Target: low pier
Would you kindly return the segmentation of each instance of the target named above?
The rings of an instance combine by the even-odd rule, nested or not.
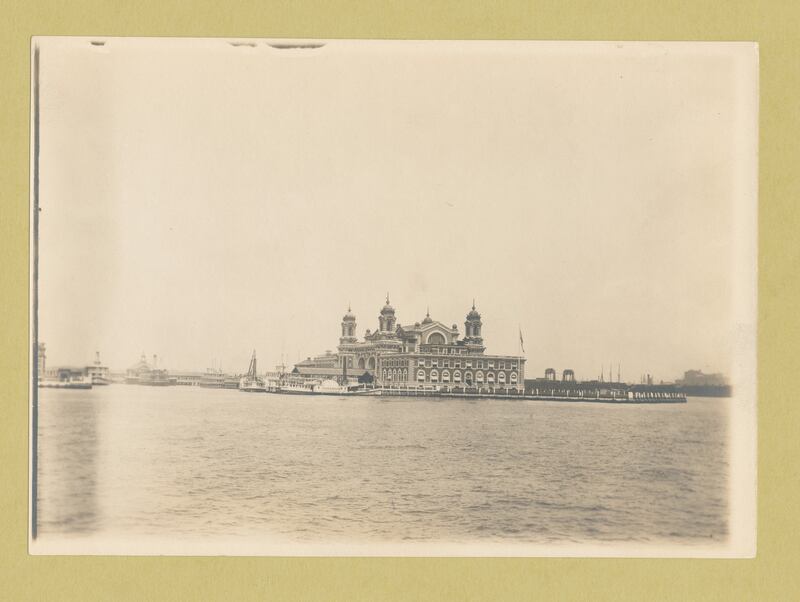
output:
[[[602,383],[602,387],[594,383],[567,383],[551,381],[547,384],[540,383],[533,387],[527,387],[524,392],[513,388],[502,389],[418,386],[380,386],[358,390],[358,394],[406,397],[473,398],[486,399],[515,399],[586,403],[641,404],[686,403],[687,399],[683,393],[672,385],[628,385],[624,383]]]
[[[597,381],[581,382],[543,379],[526,382],[526,389],[524,397],[531,399],[580,402],[621,403],[687,403],[686,395],[673,385],[630,385],[626,383],[618,383]]]

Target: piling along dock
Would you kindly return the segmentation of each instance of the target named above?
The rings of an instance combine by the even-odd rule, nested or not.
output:
[[[671,384],[655,385],[630,385],[626,383],[611,383],[598,381],[582,382],[536,380],[526,384],[525,398],[534,399],[581,402],[628,403],[686,403],[687,398],[678,388]]]
[[[579,382],[535,381],[531,386],[526,386],[524,393],[513,388],[503,389],[482,387],[424,386],[379,386],[370,390],[371,394],[404,397],[434,397],[500,399],[518,399],[551,401],[625,404],[686,403],[688,398],[673,385],[630,385],[623,383]]]

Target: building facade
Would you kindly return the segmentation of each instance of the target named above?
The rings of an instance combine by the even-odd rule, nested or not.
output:
[[[457,324],[448,325],[432,319],[429,312],[422,321],[406,326],[399,324],[387,294],[386,302],[378,315],[378,328],[374,331],[366,330],[363,340],[359,340],[356,333],[357,321],[349,307],[341,322],[341,333],[337,353],[329,353],[297,364],[296,372],[311,375],[316,371],[324,369],[328,377],[333,367],[342,380],[351,380],[369,374],[376,385],[386,388],[419,388],[482,393],[523,393],[525,357],[487,354],[483,339],[481,316],[474,304],[464,320],[465,333],[461,338]]]

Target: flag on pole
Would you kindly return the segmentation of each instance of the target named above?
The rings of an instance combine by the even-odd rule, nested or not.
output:
[[[523,336],[521,331],[521,327],[519,327],[519,338],[520,348],[523,354],[524,353],[525,353],[524,347],[524,343]]]

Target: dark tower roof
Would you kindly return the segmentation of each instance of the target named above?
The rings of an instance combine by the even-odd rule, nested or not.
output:
[[[480,321],[481,317],[480,313],[476,310],[475,302],[473,299],[473,302],[471,310],[467,315],[467,320],[470,321]]]
[[[394,308],[391,306],[388,293],[387,293],[385,306],[381,309],[381,314],[386,315],[390,314],[394,314],[395,312]]]

